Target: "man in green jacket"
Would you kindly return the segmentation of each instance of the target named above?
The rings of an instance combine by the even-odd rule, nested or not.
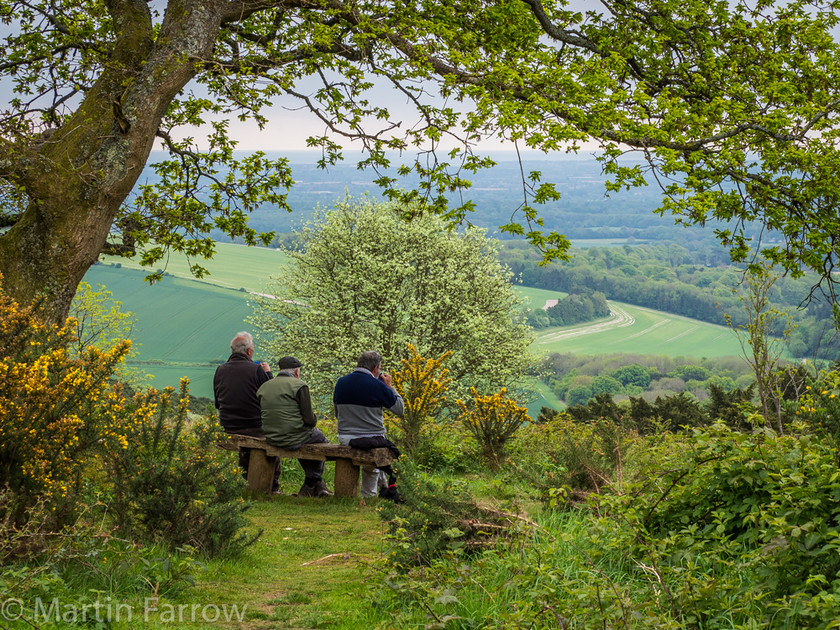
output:
[[[269,444],[286,449],[295,450],[306,444],[325,443],[329,441],[316,426],[317,421],[313,412],[308,385],[300,379],[301,362],[294,357],[287,356],[278,360],[278,375],[261,385],[256,394],[260,403],[263,431]],[[298,459],[306,478],[297,496],[314,497],[329,496],[333,494],[322,480],[324,461]]]

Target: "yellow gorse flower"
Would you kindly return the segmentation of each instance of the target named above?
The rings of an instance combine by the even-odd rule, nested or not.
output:
[[[408,344],[409,358],[401,360],[400,368],[392,373],[393,385],[404,400],[405,412],[402,418],[396,418],[391,421],[400,429],[406,450],[410,452],[417,444],[423,431],[430,420],[434,418],[439,409],[446,399],[445,395],[452,380],[448,375],[448,369],[444,367],[445,361],[453,354],[450,350],[435,358],[426,358],[420,355],[415,346]]]
[[[84,470],[103,449],[126,448],[128,431],[133,420],[129,406],[119,387],[108,380],[130,349],[130,341],[121,341],[107,351],[91,350],[76,358],[69,357],[68,346],[74,339],[74,322],[70,320],[62,326],[44,324],[33,307],[22,307],[0,290],[0,439],[0,458],[6,465],[6,477],[1,482],[28,495],[42,497],[53,511],[76,490]],[[148,413],[140,404],[140,414]]]

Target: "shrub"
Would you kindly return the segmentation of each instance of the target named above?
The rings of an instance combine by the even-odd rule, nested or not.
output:
[[[569,472],[565,483],[573,489],[599,492],[603,487],[612,485],[620,481],[627,458],[627,452],[638,436],[634,431],[623,428],[619,422],[608,418],[601,418],[585,425],[575,424],[566,431],[559,445],[561,461]]]
[[[509,442],[508,449],[509,456],[508,463],[512,474],[532,487],[540,500],[546,503],[551,501],[557,489],[568,485],[569,475],[568,462],[564,455],[561,443],[567,436],[569,416],[562,413],[558,413],[541,423],[529,423],[522,427]]]
[[[249,507],[242,498],[244,483],[239,468],[233,460],[215,446],[222,434],[217,422],[210,418],[199,419],[187,427],[188,398],[185,380],[173,407],[171,387],[162,391],[150,390],[145,396],[144,405],[155,410],[154,415],[134,425],[128,437],[128,447],[113,452],[107,467],[113,481],[111,513],[116,515],[118,530],[124,535],[174,548],[190,545],[209,555],[232,554],[255,542],[260,534],[249,534],[242,530],[248,523],[243,514]]]
[[[622,417],[622,412],[609,394],[605,393],[601,393],[591,399],[584,405],[573,406],[568,408],[569,415],[575,420],[579,422],[592,422],[606,418],[618,422]]]
[[[129,348],[131,342],[123,341],[106,351],[89,347],[76,358],[71,358],[68,347],[74,340],[74,321],[70,320],[63,326],[45,325],[38,316],[38,304],[23,308],[0,291],[0,463],[0,483],[16,496],[15,506],[17,524],[28,515],[27,508],[42,500],[52,516],[50,527],[57,528],[73,520],[84,471],[104,448],[118,449],[126,444],[124,433],[131,420],[121,387],[108,381]]]
[[[625,494],[597,497],[600,513],[611,517],[602,521],[597,535],[648,569],[666,597],[666,601],[689,625],[701,627],[733,627],[748,623],[757,627],[790,628],[830,628],[840,616],[838,541],[840,537],[840,486],[834,449],[807,434],[778,436],[766,428],[747,433],[733,431],[720,422],[708,429],[695,431],[692,437],[671,436],[658,448],[646,449],[647,464]],[[729,610],[718,605],[723,600],[736,603]]]
[[[456,401],[460,411],[460,419],[474,437],[483,456],[492,469],[497,470],[503,461],[505,444],[524,422],[529,419],[526,408],[518,406],[515,401],[506,397],[506,389],[502,388],[498,394],[483,396],[471,387],[472,400],[467,403],[460,400]]]
[[[475,457],[476,443],[472,435],[466,430],[461,422],[456,419],[442,422],[433,434],[429,434],[429,439],[422,440],[419,446],[412,454],[412,460],[419,468],[435,471],[439,473],[446,472],[453,474],[464,473],[480,473],[485,472],[486,468],[480,458]]]
[[[826,436],[836,444],[840,444],[840,371],[833,370],[821,372],[816,378],[810,380],[806,388],[806,393],[798,400],[786,405],[788,409],[787,415],[801,418],[819,435]]]
[[[732,429],[741,430],[750,428],[747,422],[747,415],[744,409],[753,398],[754,384],[745,389],[734,388],[728,390],[710,381],[708,386],[710,398],[706,405],[706,413],[711,421],[722,420]]]
[[[641,433],[648,434],[664,429],[674,432],[684,431],[686,427],[696,427],[705,425],[709,423],[707,418],[697,401],[682,392],[676,395],[658,396],[654,402],[650,403],[643,398],[630,398],[630,418]]]
[[[402,417],[397,416],[389,417],[389,422],[396,427],[400,435],[399,444],[410,457],[429,433],[431,423],[440,407],[446,400],[445,394],[452,379],[448,377],[448,370],[442,365],[453,354],[448,351],[436,359],[426,359],[420,356],[414,346],[409,344],[409,359],[400,359],[401,367],[392,373],[394,387],[404,399],[405,411]]]

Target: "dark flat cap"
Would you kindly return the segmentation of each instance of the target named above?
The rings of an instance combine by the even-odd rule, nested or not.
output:
[[[301,367],[302,363],[294,357],[290,356],[286,356],[279,359],[277,363],[279,369],[293,369]]]

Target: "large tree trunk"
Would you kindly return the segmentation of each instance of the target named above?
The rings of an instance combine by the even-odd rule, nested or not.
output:
[[[136,182],[149,156],[160,122],[170,102],[195,75],[195,60],[208,57],[218,32],[225,2],[193,0],[171,2],[158,35],[154,40],[151,17],[144,0],[111,0],[108,4],[116,30],[114,52],[108,64],[75,113],[53,135],[25,144],[5,145],[5,155],[0,157],[0,171],[18,184],[30,201],[21,218],[0,240],[0,266],[5,291],[24,305],[41,298],[47,320],[64,321],[77,287],[89,267],[96,262],[122,204]]]

